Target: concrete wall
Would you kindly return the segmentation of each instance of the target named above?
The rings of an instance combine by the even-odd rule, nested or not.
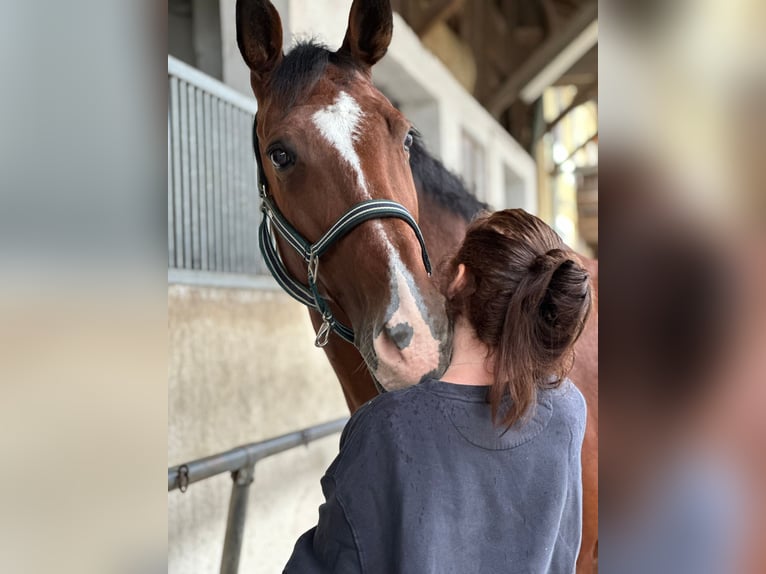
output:
[[[305,309],[281,292],[170,285],[168,292],[169,363],[168,466],[174,465],[249,442],[256,441],[348,415],[341,389],[322,351],[313,346],[314,335]],[[337,453],[339,435],[326,438],[307,448],[296,449],[258,463],[249,501],[247,528],[240,571],[256,574],[280,572],[298,536],[317,522],[317,508],[322,500],[319,479]],[[228,475],[191,485],[185,494],[175,491],[168,494],[168,572],[172,574],[213,573],[219,569],[231,481]]]

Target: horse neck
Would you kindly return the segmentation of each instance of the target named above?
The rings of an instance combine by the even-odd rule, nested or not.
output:
[[[327,344],[323,349],[339,381],[347,404],[351,414],[368,401],[378,394],[378,392],[371,375],[359,351],[352,345],[342,340],[337,335],[331,335]],[[316,332],[322,323],[321,316],[316,312],[310,309],[309,314]]]
[[[437,201],[428,193],[424,193],[422,189],[418,187],[419,223],[432,263],[434,275],[438,277],[446,261],[456,253],[465,236],[468,223],[463,217],[446,208]]]
[[[461,180],[425,149],[419,137],[414,142],[411,151],[411,166],[417,192],[419,210],[419,222],[433,265],[435,273],[439,272],[442,263],[456,252],[465,236],[467,225],[474,217],[489,206],[480,201],[467,190]]]

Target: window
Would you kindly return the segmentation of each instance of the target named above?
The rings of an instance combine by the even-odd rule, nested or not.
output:
[[[484,148],[465,131],[463,131],[461,140],[462,174],[464,180],[469,191],[481,200],[486,199],[486,184]]]
[[[504,164],[503,169],[505,198],[504,196],[505,206],[497,206],[500,208],[519,208],[528,209],[526,199],[524,180],[519,176],[508,166]]]

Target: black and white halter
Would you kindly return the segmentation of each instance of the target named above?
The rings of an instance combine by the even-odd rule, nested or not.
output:
[[[317,284],[319,268],[319,260],[334,244],[360,224],[371,219],[396,218],[403,220],[412,228],[420,244],[422,258],[426,271],[431,275],[431,266],[422,234],[415,220],[405,207],[394,201],[375,199],[367,200],[354,205],[345,213],[313,244],[304,238],[287,220],[278,209],[269,192],[261,158],[256,119],[253,125],[253,145],[258,168],[258,184],[263,216],[259,230],[259,247],[268,268],[279,285],[292,297],[320,314],[323,322],[316,336],[315,345],[321,347],[326,345],[332,330],[349,343],[354,344],[354,333],[351,328],[336,320],[326,300],[319,292]],[[288,271],[278,251],[274,230],[298,252],[307,264],[307,286],[295,279]]]

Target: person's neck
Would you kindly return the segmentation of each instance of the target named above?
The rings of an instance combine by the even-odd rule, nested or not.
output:
[[[492,385],[494,381],[493,364],[488,347],[478,339],[472,326],[463,318],[459,316],[454,327],[452,360],[440,380],[451,383],[475,386],[485,386]]]

